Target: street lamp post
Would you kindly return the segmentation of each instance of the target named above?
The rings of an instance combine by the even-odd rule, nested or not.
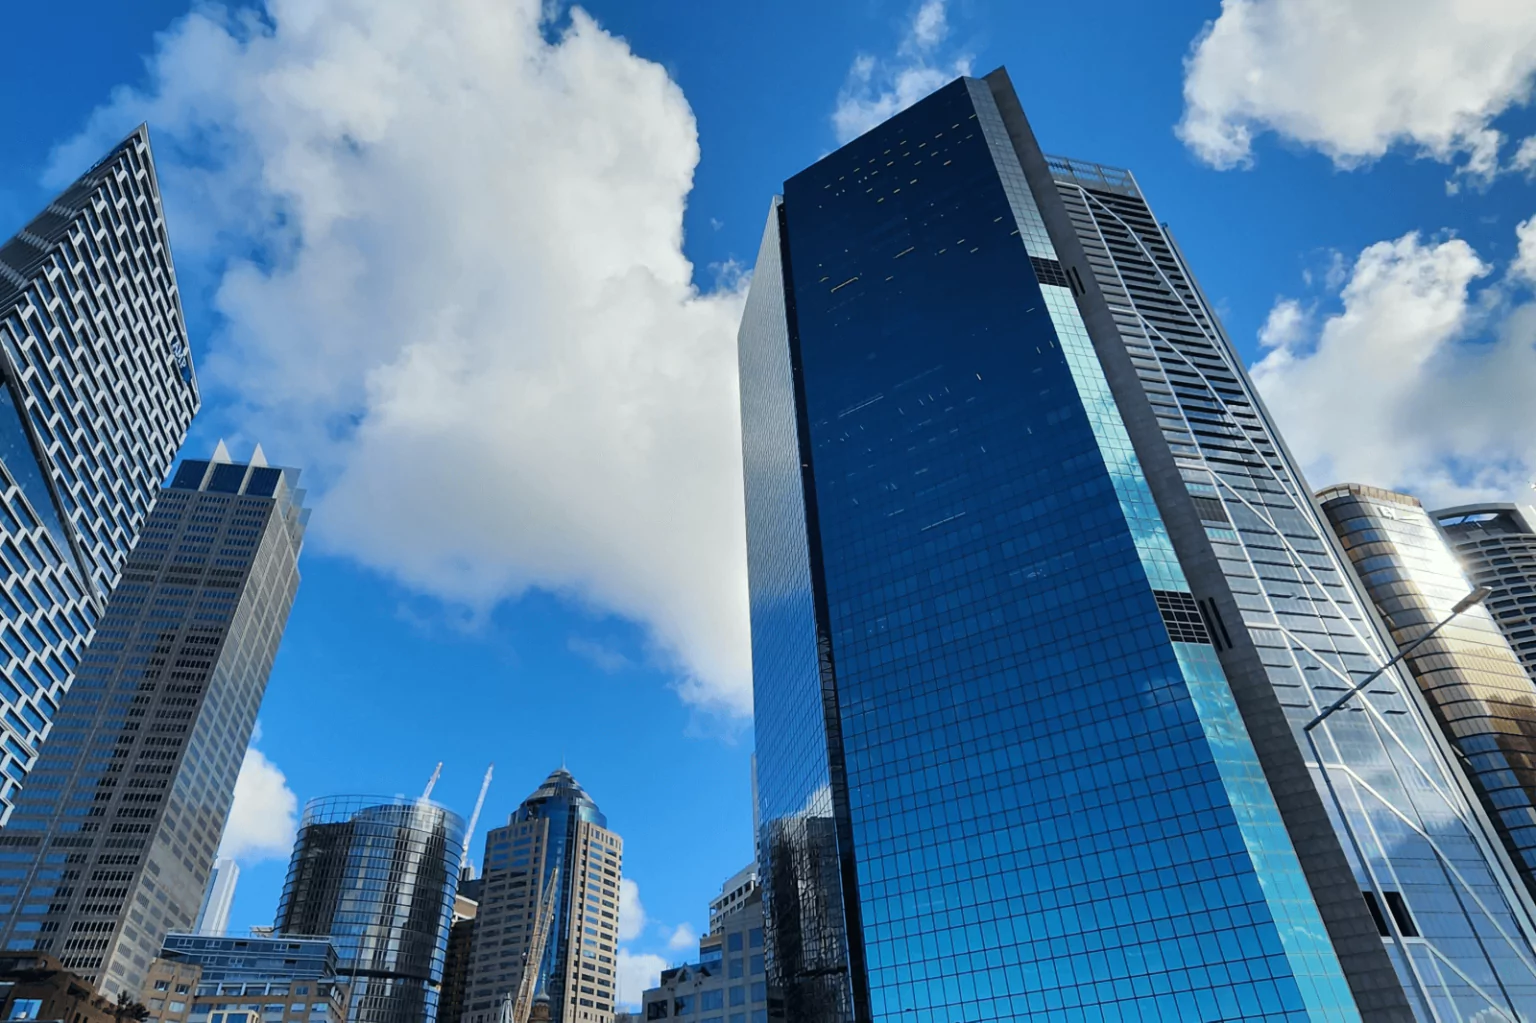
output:
[[[1481,603],[1491,592],[1490,587],[1478,586],[1455,604],[1449,614],[1426,633],[1401,648],[1397,654],[1347,691],[1303,726],[1303,732],[1328,792],[1338,810],[1340,818],[1363,868],[1369,873],[1366,855],[1333,782],[1313,733],[1314,729],[1377,679],[1465,611]],[[1430,994],[1409,953],[1397,919],[1388,910],[1387,917],[1391,919],[1390,934],[1421,997],[1430,1005]]]

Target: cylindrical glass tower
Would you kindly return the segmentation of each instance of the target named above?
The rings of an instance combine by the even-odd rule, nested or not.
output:
[[[421,799],[341,796],[311,800],[305,807],[277,916],[276,929],[283,934],[329,936],[339,954],[339,971],[350,984],[348,1023],[435,1023],[455,893],[463,853],[464,821],[451,811]]]

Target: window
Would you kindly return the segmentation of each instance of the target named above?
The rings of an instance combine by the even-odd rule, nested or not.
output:
[[[752,928],[749,932],[749,946],[752,948],[761,948],[764,944],[764,933],[763,928]]]
[[[157,980],[154,984],[154,990],[159,991],[164,991],[168,990],[169,982],[165,980]]]
[[[737,985],[730,988],[730,1005],[734,1007],[745,1005],[745,996],[746,990],[744,986]]]
[[[674,1016],[680,1016],[692,1014],[697,1010],[697,995],[679,995],[674,999],[673,1010]]]
[[[700,998],[700,1009],[704,1011],[719,1009],[723,1007],[724,990],[702,991]]]
[[[729,960],[728,975],[730,979],[741,979],[744,975],[744,962],[741,958],[737,957]]]
[[[668,1003],[664,1001],[649,1003],[646,1007],[646,1019],[649,1021],[668,1018]]]
[[[735,932],[728,935],[728,950],[731,952],[739,952],[743,950],[743,936],[741,932]]]
[[[767,1013],[766,1009],[754,1009],[751,1013],[751,1023],[767,1023]]]
[[[168,1003],[168,1009],[170,1012],[177,1013],[184,1011],[186,1002],[173,1000]]]
[[[755,954],[750,957],[750,973],[754,975],[759,975],[764,973],[764,956],[761,954]]]
[[[751,1000],[755,1003],[766,1002],[766,985],[764,981],[752,982],[751,989]]]
[[[16,999],[12,1007],[10,1015],[12,1020],[36,1020],[41,1011],[42,999]]]

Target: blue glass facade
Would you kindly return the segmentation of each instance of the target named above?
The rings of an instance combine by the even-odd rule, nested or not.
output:
[[[961,79],[788,181],[772,214],[740,333],[765,921],[775,1013],[791,1020],[1329,1020],[1360,1018],[1214,651],[986,83]]]

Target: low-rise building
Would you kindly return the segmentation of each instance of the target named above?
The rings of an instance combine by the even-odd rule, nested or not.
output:
[[[337,975],[337,953],[328,939],[285,936],[257,936],[239,937],[190,934],[170,934],[159,957],[151,963],[141,1000],[151,1012],[147,1023],[347,1023],[348,987]]]
[[[768,1023],[761,891],[757,888],[755,863],[723,884],[720,896],[711,901],[710,931],[700,939],[698,961],[661,972],[660,986],[644,992],[642,1012],[645,1021],[680,1019],[684,1023]]]
[[[60,961],[50,955],[29,952],[0,955],[0,1019],[8,1021],[43,1021],[47,1023],[115,1023],[113,1002],[98,993],[89,982],[64,969]]]

